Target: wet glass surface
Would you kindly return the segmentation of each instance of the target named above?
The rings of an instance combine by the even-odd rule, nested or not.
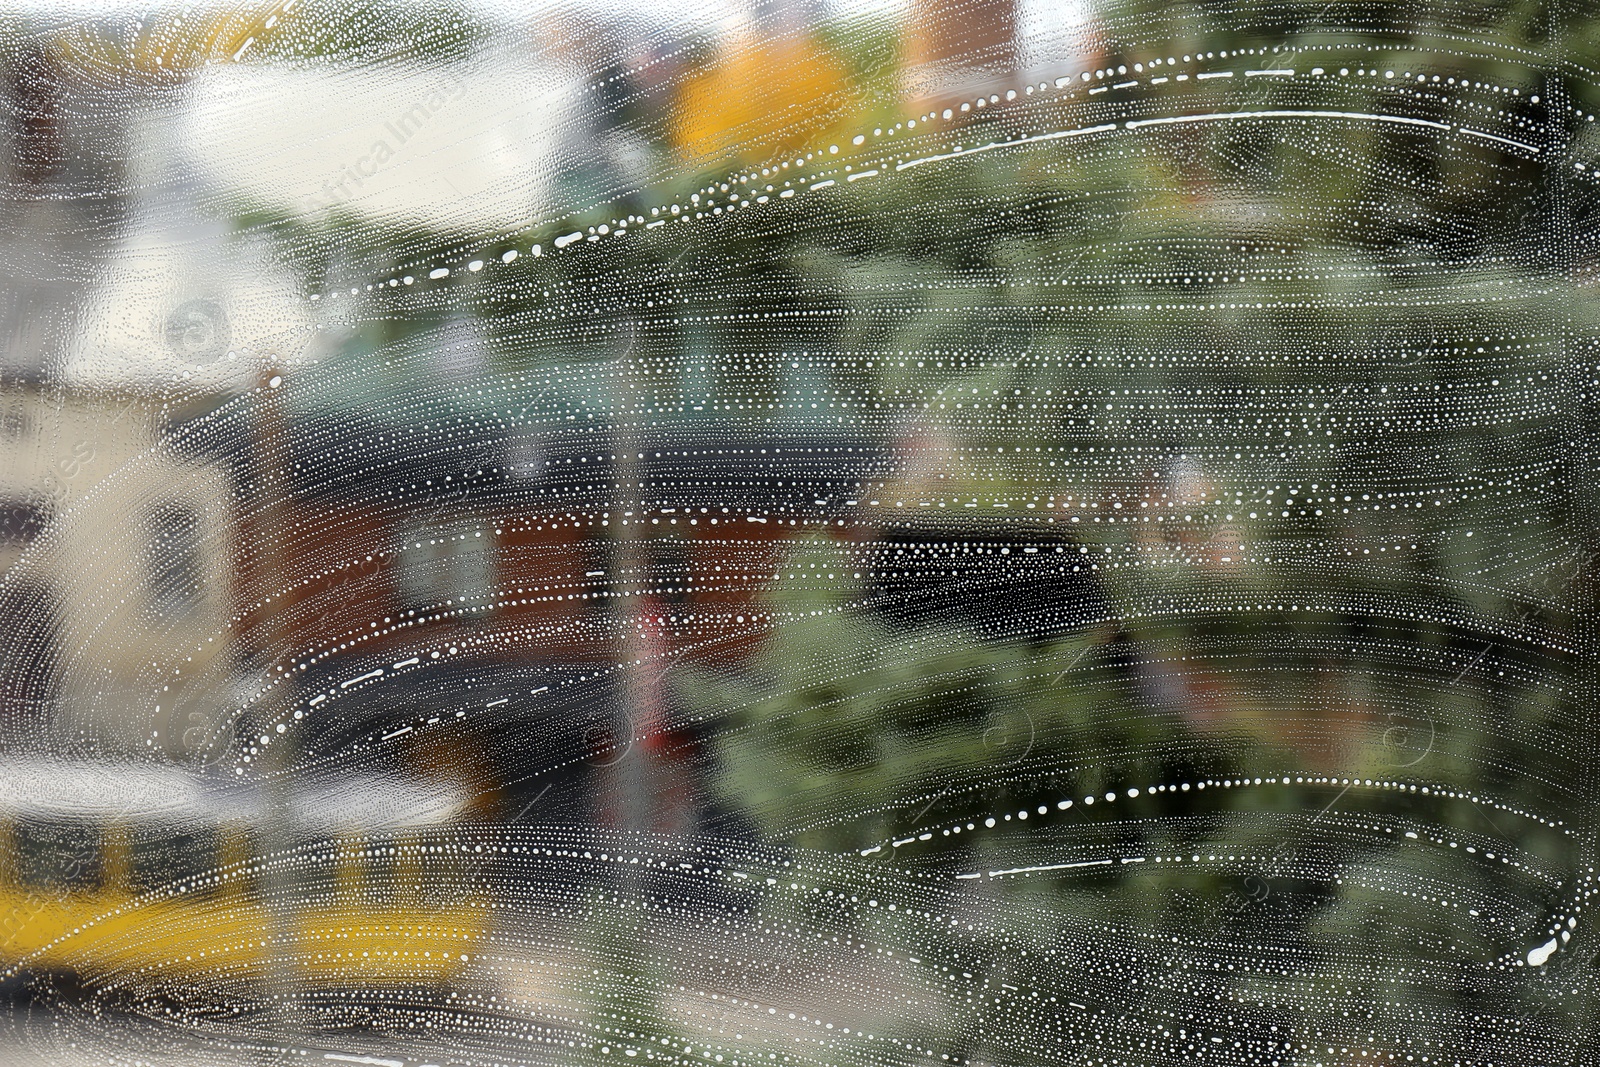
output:
[[[1113,2],[443,5],[295,1],[251,6],[9,8],[0,21],[0,1064],[698,1065],[1507,1067],[1600,1063],[1596,933],[1596,299],[1600,9],[1584,4]]]

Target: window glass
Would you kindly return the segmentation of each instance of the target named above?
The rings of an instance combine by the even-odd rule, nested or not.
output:
[[[551,0],[192,0],[183,4],[18,0],[0,6],[0,896],[0,1067],[13,1063],[892,1067],[1595,1067],[1600,1018],[1600,674],[1600,454],[1600,0],[1200,0]]]
[[[95,887],[101,879],[103,853],[98,828],[80,822],[59,822],[27,821],[19,824],[15,829],[22,885],[41,890],[76,891]]]
[[[163,889],[173,883],[214,873],[219,863],[219,828],[211,826],[194,829],[152,826],[136,828],[129,836],[132,868],[131,888],[138,893],[146,893]]]
[[[162,614],[178,614],[190,608],[198,598],[202,567],[198,517],[194,510],[180,505],[163,504],[152,510],[150,521],[150,543],[148,549],[150,595],[153,606]]]

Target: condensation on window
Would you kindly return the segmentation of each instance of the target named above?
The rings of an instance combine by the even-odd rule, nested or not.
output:
[[[160,7],[17,1],[0,21],[0,1064],[690,1065],[1497,1067],[1595,1064],[1600,985],[1597,932],[1596,397],[1600,384],[1597,8],[1589,4],[969,0],[195,3]]]

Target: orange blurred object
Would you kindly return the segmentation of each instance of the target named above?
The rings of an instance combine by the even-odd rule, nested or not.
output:
[[[836,58],[810,35],[800,34],[761,39],[747,32],[726,43],[719,58],[687,81],[675,100],[674,143],[681,153],[692,159],[709,159],[725,153],[766,159],[807,147],[842,114],[851,95],[848,75]]]

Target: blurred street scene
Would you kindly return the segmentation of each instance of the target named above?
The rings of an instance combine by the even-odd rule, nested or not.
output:
[[[524,6],[290,3],[119,10],[15,8],[0,18],[0,216],[0,1063],[849,1064],[1591,1064],[1600,1062],[1596,932],[1595,422],[1600,78],[1586,64],[1600,14],[1581,5],[934,2]]]

